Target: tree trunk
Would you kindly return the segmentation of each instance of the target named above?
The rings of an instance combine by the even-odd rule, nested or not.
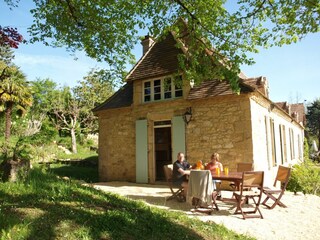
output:
[[[77,149],[76,138],[75,129],[73,128],[71,128],[71,133],[72,147],[72,151],[73,153],[77,153]]]
[[[5,139],[6,143],[9,143],[11,132],[11,118],[12,114],[13,104],[12,102],[8,102],[6,103],[5,116],[6,120],[5,121]]]

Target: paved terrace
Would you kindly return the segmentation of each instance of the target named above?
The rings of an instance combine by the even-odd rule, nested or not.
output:
[[[142,200],[151,205],[170,210],[183,212],[191,217],[196,217],[204,221],[211,221],[216,223],[225,225],[228,229],[255,237],[258,239],[305,239],[320,239],[320,197],[312,195],[294,194],[290,192],[286,192],[282,199],[289,208],[281,208],[277,206],[271,211],[262,205],[260,208],[265,219],[249,219],[243,220],[241,215],[234,215],[235,208],[235,204],[218,201],[219,211],[215,211],[210,215],[191,212],[192,206],[187,203],[181,203],[175,200],[166,201],[166,197],[171,195],[168,187],[164,185],[138,184],[125,182],[108,182],[93,184],[95,188],[105,191],[115,193],[136,200]],[[222,197],[231,197],[230,192],[222,191]]]

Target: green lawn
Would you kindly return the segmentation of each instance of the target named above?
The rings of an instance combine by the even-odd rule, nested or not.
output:
[[[148,206],[142,202],[133,201],[116,195],[99,191],[92,188],[83,186],[73,181],[58,179],[55,175],[40,168],[34,168],[24,183],[0,183],[0,239],[72,239],[149,239],[251,239],[245,236],[234,233],[222,226],[211,223],[205,223],[195,219],[191,219],[179,212],[171,212]]]
[[[64,177],[65,176],[71,178],[69,179],[81,180],[90,183],[98,182],[99,181],[98,172],[98,156],[92,156],[94,157],[87,158],[80,161],[71,161],[64,163],[60,163],[50,164],[50,171],[55,174],[59,176]]]

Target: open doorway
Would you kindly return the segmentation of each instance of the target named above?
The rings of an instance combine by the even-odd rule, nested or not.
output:
[[[154,133],[154,144],[155,154],[154,152],[155,160],[155,164],[156,168],[155,177],[156,181],[161,181],[165,180],[163,166],[167,164],[171,164],[172,162],[172,154],[171,133],[171,125],[163,124],[164,125],[159,124],[155,124]]]

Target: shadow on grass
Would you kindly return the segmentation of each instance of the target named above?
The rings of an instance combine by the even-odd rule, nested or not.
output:
[[[50,167],[50,171],[55,174],[61,177],[68,177],[72,179],[86,181],[84,182],[90,183],[97,182],[99,181],[98,172],[98,168],[96,167],[88,166],[80,166],[67,164],[63,164],[59,163],[60,164],[51,164]]]
[[[25,184],[3,183],[0,187],[0,191],[2,204],[0,214],[0,234],[1,238],[12,237],[19,239],[206,239],[191,228],[182,225],[179,220],[180,214],[170,213],[149,207],[139,202],[130,201],[112,194],[103,193],[97,190],[87,187],[81,186],[69,181],[57,180],[54,176],[37,172],[35,176],[37,179],[30,178]],[[5,217],[10,215],[10,220]]]

